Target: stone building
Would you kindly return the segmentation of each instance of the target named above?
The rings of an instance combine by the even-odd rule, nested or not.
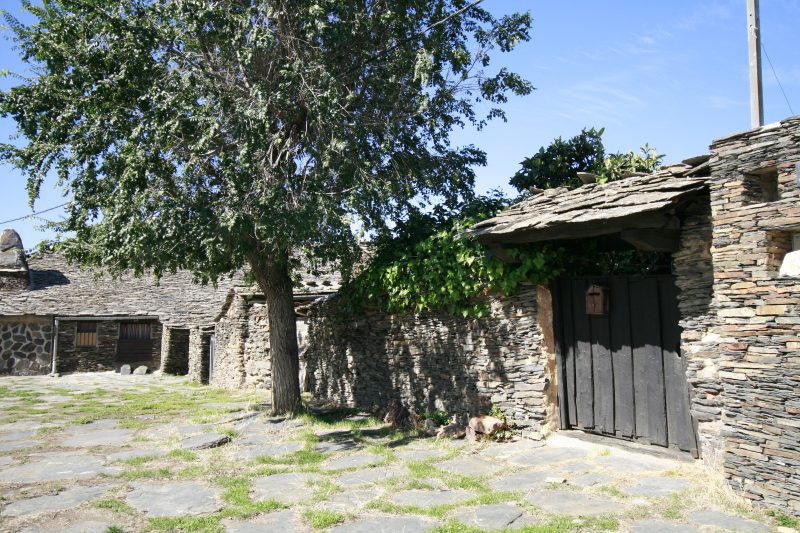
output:
[[[18,235],[12,230],[5,230],[0,238],[0,373],[23,375],[119,369],[123,364],[144,365],[153,370],[160,368],[166,372],[184,374],[188,373],[188,359],[191,333],[212,325],[234,280],[222,280],[217,287],[194,284],[189,273],[164,274],[157,286],[150,277],[138,278],[128,275],[113,279],[70,265],[57,253],[41,253],[27,258]]]
[[[197,343],[190,343],[190,376],[197,381],[228,388],[269,389],[271,385],[271,362],[269,348],[269,326],[265,298],[252,286],[238,285],[230,288],[216,316],[213,328],[206,328],[196,334]],[[297,333],[301,360],[301,380],[305,381],[305,354],[307,346],[307,315],[310,303],[335,293],[341,285],[341,279],[338,273],[330,268],[314,268],[302,264],[297,267],[294,291]]]
[[[573,429],[685,451],[722,470],[732,486],[754,501],[800,515],[800,231],[800,116],[713,141],[708,154],[648,175],[606,184],[589,184],[578,189],[540,192],[475,227],[472,234],[502,258],[506,247],[544,241],[566,244],[593,240],[666,257],[667,271],[608,275],[572,274],[545,286],[527,288],[513,296],[488,296],[491,311],[485,318],[469,319],[439,314],[390,315],[376,311],[356,318],[342,313],[334,296],[315,303],[309,312],[307,361],[309,388],[316,398],[364,408],[399,397],[421,411],[443,410],[462,418],[497,406],[527,435],[539,439],[551,431]]]

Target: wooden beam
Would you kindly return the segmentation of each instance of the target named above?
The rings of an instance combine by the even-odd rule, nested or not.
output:
[[[620,235],[621,239],[641,250],[645,251],[666,252],[676,252],[680,246],[680,230],[672,229],[632,229],[630,230],[623,230]]]
[[[478,241],[487,244],[518,244],[557,240],[566,240],[579,239],[619,233],[629,229],[679,229],[680,221],[676,216],[665,212],[649,212],[634,216],[579,223],[559,224],[548,228],[534,229],[504,234],[489,233],[478,236]]]

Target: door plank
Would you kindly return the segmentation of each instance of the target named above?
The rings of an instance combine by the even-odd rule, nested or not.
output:
[[[559,425],[560,429],[569,429],[569,417],[567,393],[566,350],[564,344],[563,321],[563,308],[561,284],[558,280],[551,284],[551,298],[553,309],[553,324],[555,341],[557,392],[559,408]]]
[[[667,446],[667,432],[663,360],[661,350],[660,326],[661,322],[658,301],[658,281],[651,277],[631,279],[630,285],[631,323],[634,365],[634,384],[637,436],[642,437],[652,444]]]
[[[610,345],[609,315],[590,315],[591,336],[592,342],[591,346],[594,390],[594,408],[595,430],[603,433],[614,434],[614,380]]]
[[[587,285],[585,280],[573,280],[572,285],[572,295],[575,344],[576,395],[578,422],[579,427],[589,429],[595,427],[594,412],[593,374],[592,365],[591,340],[591,331],[589,317],[586,313],[585,293]]]
[[[686,363],[680,352],[680,338],[679,317],[675,281],[670,275],[659,278],[660,306],[662,329],[662,352],[663,356],[666,396],[666,406],[668,437],[669,445],[691,453],[697,457],[697,442],[694,424],[690,412],[688,385],[686,375]]]
[[[576,391],[575,350],[574,327],[572,304],[572,283],[568,280],[560,280],[560,292],[561,296],[560,300],[562,309],[561,313],[563,328],[563,340],[565,359],[565,393],[567,404],[567,418],[569,427],[576,427],[578,423],[576,400]]]
[[[614,383],[614,426],[618,436],[631,437],[635,435],[636,420],[635,415],[632,345],[630,325],[631,316],[630,312],[628,278],[614,278],[611,283],[610,321],[613,375]]]

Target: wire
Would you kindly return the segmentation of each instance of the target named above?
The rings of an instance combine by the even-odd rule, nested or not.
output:
[[[23,216],[16,218],[0,222],[0,225],[4,225],[9,223],[18,221],[34,217],[44,213],[52,211],[60,208],[65,206],[69,204],[69,202],[65,202],[56,206],[40,211]]]
[[[781,91],[789,109],[792,116],[795,115],[790,102],[778,76],[771,60],[768,54],[762,37],[761,42],[761,47],[769,64],[776,81]]]

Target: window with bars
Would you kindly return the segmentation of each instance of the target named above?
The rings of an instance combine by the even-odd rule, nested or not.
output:
[[[76,347],[95,347],[97,344],[97,322],[77,322],[76,327],[76,332],[75,343]]]
[[[138,341],[151,339],[151,331],[149,323],[124,323],[120,323],[120,340]]]

